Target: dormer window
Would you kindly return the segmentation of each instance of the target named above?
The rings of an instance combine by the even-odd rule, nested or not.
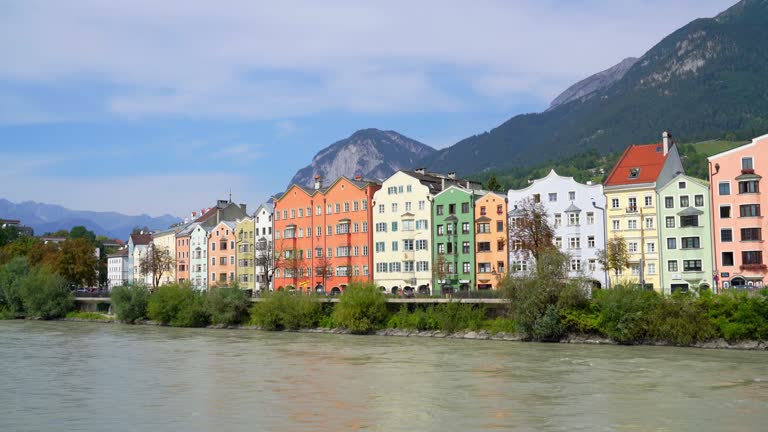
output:
[[[639,177],[640,172],[640,168],[631,168],[629,172],[629,179],[635,179]]]

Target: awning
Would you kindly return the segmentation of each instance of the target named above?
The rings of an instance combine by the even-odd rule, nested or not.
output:
[[[680,216],[699,216],[704,214],[705,213],[701,210],[695,208],[689,207],[685,209],[684,209],[677,213]]]
[[[570,212],[579,212],[582,210],[573,204],[571,204],[568,208],[563,211],[567,213]]]
[[[476,219],[476,222],[489,222],[492,220],[486,216],[481,216],[481,217]]]
[[[743,174],[736,177],[735,180],[740,181],[759,180],[763,177],[757,174],[752,173],[748,174]]]

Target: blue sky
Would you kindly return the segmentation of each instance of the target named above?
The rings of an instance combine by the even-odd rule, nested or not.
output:
[[[639,56],[665,36],[695,18],[713,16],[731,5],[735,0],[624,1],[616,0],[418,1],[248,1],[190,2],[178,0],[74,0],[70,1],[0,0],[0,197],[16,202],[30,200],[59,204],[75,209],[182,215],[208,205],[232,191],[233,199],[254,208],[272,193],[282,190],[296,170],[308,164],[316,151],[362,128],[392,129],[432,146],[445,147],[467,137],[493,128],[515,114],[541,111],[564,88],[629,56]]]

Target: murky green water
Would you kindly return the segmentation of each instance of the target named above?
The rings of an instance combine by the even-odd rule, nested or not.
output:
[[[0,431],[297,431],[312,430],[451,431],[505,430],[598,431],[768,431],[768,353],[718,351],[654,347],[602,347],[412,338],[367,337],[218,330],[202,330],[59,322],[16,322],[0,322]]]

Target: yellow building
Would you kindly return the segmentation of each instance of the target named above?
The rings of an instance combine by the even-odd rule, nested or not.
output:
[[[238,285],[242,289],[253,290],[255,286],[254,239],[254,233],[255,229],[254,220],[251,216],[236,220],[236,226],[235,230],[237,247],[236,252],[237,265],[236,269]]]
[[[666,184],[678,174],[684,172],[679,154],[668,133],[664,131],[662,143],[628,146],[604,183],[604,191],[606,198],[606,237],[608,241],[614,238],[621,237],[626,241],[629,258],[629,267],[621,272],[618,278],[611,272],[611,285],[621,282],[637,283],[656,290],[661,290],[660,278],[661,270],[657,202],[656,203],[657,189]]]
[[[174,265],[171,266],[171,269],[161,275],[159,285],[163,285],[176,282],[176,266],[175,264],[177,255],[176,252],[176,234],[179,228],[174,228],[167,230],[152,234],[152,243],[155,248],[167,251],[174,260]]]

